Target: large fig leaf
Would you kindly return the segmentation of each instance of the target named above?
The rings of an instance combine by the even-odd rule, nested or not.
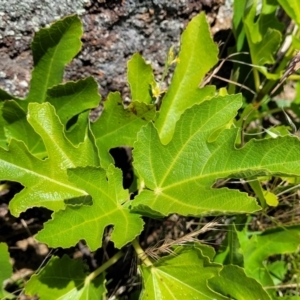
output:
[[[76,147],[65,137],[63,126],[55,112],[53,106],[48,103],[41,104],[31,103],[29,106],[28,121],[36,132],[42,139],[47,150],[47,158],[41,160],[33,156],[28,150],[23,142],[12,140],[7,151],[0,148],[0,159],[1,163],[0,176],[1,180],[8,180],[20,182],[25,188],[18,194],[14,198],[10,203],[10,209],[12,214],[16,216],[27,209],[34,206],[43,206],[53,210],[59,210],[65,206],[64,201],[66,199],[88,195],[85,191],[76,187],[68,181],[66,169],[78,166],[95,166],[99,165],[99,160],[97,156],[94,144],[88,131],[83,142]]]
[[[168,215],[172,213],[178,213],[182,215],[213,215],[233,213],[247,213],[256,211],[260,209],[255,200],[244,193],[226,188],[212,188],[213,184],[220,178],[252,178],[259,175],[268,174],[282,174],[300,176],[300,159],[298,154],[300,150],[300,140],[296,137],[287,137],[264,140],[252,140],[239,150],[234,147],[238,131],[236,128],[221,130],[234,116],[242,103],[240,95],[227,96],[215,98],[193,107],[184,114],[178,123],[172,141],[166,145],[162,145],[157,132],[152,124],[148,124],[139,132],[137,141],[134,146],[133,156],[135,169],[144,181],[146,187],[135,199],[132,204],[135,209],[144,213],[163,215]]]
[[[45,223],[44,229],[35,237],[40,241],[46,243],[52,247],[62,247],[66,248],[74,245],[83,238],[92,251],[101,247],[103,233],[105,228],[110,225],[114,225],[114,229],[110,237],[117,248],[120,248],[140,234],[143,228],[143,222],[139,215],[131,213],[124,203],[129,200],[129,195],[128,191],[123,189],[122,184],[122,172],[111,164],[106,171],[100,168],[80,168],[68,170],[69,180],[78,187],[82,188],[92,196],[93,200],[93,205],[89,206],[69,206],[64,210],[54,213],[53,219]]]
[[[205,14],[202,13],[191,20],[187,28],[182,35],[181,48],[179,56],[179,60],[170,86],[162,102],[159,115],[155,124],[162,142],[165,144],[171,140],[176,123],[187,108],[202,102],[206,99],[213,96],[216,87],[206,87],[200,90],[198,87],[205,75],[218,61],[218,47],[213,41],[210,33]]]

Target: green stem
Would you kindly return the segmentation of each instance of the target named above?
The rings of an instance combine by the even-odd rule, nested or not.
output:
[[[122,251],[119,251],[107,261],[93,272],[88,276],[86,277],[85,282],[85,283],[89,283],[111,266],[117,262],[124,254]]]
[[[136,238],[132,243],[133,246],[138,256],[141,260],[143,263],[144,264],[148,267],[152,266],[153,265],[152,263],[146,254],[141,247],[138,241],[137,240]]]
[[[260,81],[259,74],[258,69],[257,71],[254,67],[253,71],[254,79],[255,89],[257,93],[258,93],[258,92],[260,88]]]

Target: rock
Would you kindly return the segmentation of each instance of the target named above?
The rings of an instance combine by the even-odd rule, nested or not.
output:
[[[93,74],[99,84],[100,92],[105,98],[109,91],[122,91],[123,97],[130,97],[126,79],[127,61],[135,52],[141,53],[147,61],[151,62],[156,74],[162,74],[165,59],[170,47],[174,45],[178,52],[180,35],[190,19],[204,8],[212,13],[212,20],[216,16],[220,6],[225,1],[215,0],[179,0],[175,1],[163,0],[155,0],[143,2],[128,0],[111,1],[81,0],[72,1],[60,0],[45,0],[42,5],[40,1],[0,0],[0,37],[2,37],[0,52],[1,61],[0,87],[15,95],[25,96],[27,92],[32,66],[32,59],[30,49],[30,43],[36,30],[69,14],[76,13],[80,15],[84,25],[83,46],[81,53],[66,67],[65,80],[77,80]]]

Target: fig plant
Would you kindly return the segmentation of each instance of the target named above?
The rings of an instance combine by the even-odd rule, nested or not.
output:
[[[296,252],[300,239],[299,224],[284,227],[279,225],[259,233],[250,231],[248,225],[252,217],[261,212],[266,213],[272,202],[260,184],[262,176],[272,176],[296,178],[300,175],[300,140],[295,136],[288,135],[248,140],[245,145],[241,144],[241,123],[235,120],[247,102],[246,95],[231,93],[212,85],[199,86],[207,74],[218,62],[218,47],[212,38],[205,14],[201,13],[192,19],[183,33],[178,58],[167,60],[167,64],[177,63],[169,88],[162,92],[150,66],[139,54],[134,54],[128,63],[128,79],[132,101],[125,107],[119,92],[110,93],[105,101],[102,113],[96,122],[90,122],[89,111],[98,106],[100,99],[96,82],[92,77],[72,82],[62,83],[64,68],[81,49],[82,24],[77,16],[69,16],[38,32],[32,43],[34,66],[28,97],[20,99],[0,90],[1,107],[0,126],[0,177],[2,181],[19,182],[24,187],[9,203],[10,213],[16,217],[32,207],[44,207],[53,212],[51,218],[36,235],[35,239],[51,248],[70,248],[83,240],[91,252],[102,247],[104,230],[108,227],[112,228],[109,238],[118,251],[94,270],[87,271],[84,261],[65,255],[61,257],[54,255],[25,284],[23,293],[30,296],[38,295],[39,299],[107,299],[107,271],[124,256],[125,248],[131,245],[139,259],[138,270],[142,286],[138,294],[139,299],[271,299],[277,296],[273,289],[266,289],[277,285],[276,274],[288,272],[284,264],[267,263],[269,256]],[[228,234],[217,253],[214,248],[195,239],[196,234],[170,242],[155,258],[142,249],[139,240],[148,219],[164,218],[173,214],[189,217],[206,217],[229,216]],[[254,73],[256,92],[260,92],[260,81],[263,75],[269,80],[279,79],[280,69],[271,74],[264,64],[273,63],[272,58],[281,39],[280,27],[262,29],[271,4],[263,2],[263,9],[259,20],[252,25],[249,10],[254,14],[255,1],[240,1],[247,5],[243,16],[235,15],[237,51],[243,50],[241,45],[248,44],[252,61],[257,67]],[[130,190],[124,189],[121,169],[116,168],[109,150],[122,146],[133,147],[132,157],[135,181]],[[228,179],[254,180],[251,185],[256,195],[226,186],[218,187],[215,183]],[[7,244],[0,243],[1,282],[10,277],[12,272]],[[13,298],[2,283],[1,298]],[[263,34],[269,36],[266,40],[268,47],[261,48]],[[239,21],[244,24],[244,34],[237,31]],[[233,221],[244,220],[243,226]]]

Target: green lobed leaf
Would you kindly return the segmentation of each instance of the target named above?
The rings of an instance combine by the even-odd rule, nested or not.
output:
[[[81,48],[82,25],[80,19],[75,15],[64,18],[54,23],[48,28],[41,29],[35,36],[31,46],[33,55],[34,67],[31,80],[29,93],[25,101],[19,103],[25,108],[30,102],[44,102],[47,96],[47,89],[61,83],[65,66],[71,61]]]
[[[68,121],[77,115],[89,109],[94,108],[98,105],[100,98],[97,89],[97,84],[94,79],[90,78],[89,78],[75,82],[71,82],[53,87],[47,91],[47,97],[46,101],[50,102],[55,107],[56,112],[64,126],[66,127]],[[46,155],[46,150],[42,140],[26,120],[26,113],[23,108],[19,107],[19,102],[12,100],[4,103],[2,108],[3,124],[7,138],[9,139],[13,138],[24,142],[28,148],[30,152],[39,158],[44,158]],[[82,130],[76,134],[84,135],[86,130]]]
[[[47,150],[47,158],[41,160],[33,156],[28,150],[23,142],[12,140],[7,151],[0,148],[0,159],[1,163],[0,176],[0,180],[8,180],[20,182],[25,187],[20,193],[16,195],[10,203],[10,208],[12,215],[17,216],[27,209],[36,206],[42,206],[55,211],[61,209],[65,206],[64,200],[87,195],[85,191],[76,187],[68,181],[66,169],[78,166],[95,166],[99,165],[99,160],[97,156],[94,144],[90,137],[89,132],[86,132],[85,140],[76,147],[65,137],[63,127],[53,107],[48,103],[41,104],[31,103],[29,106],[28,121],[36,132],[42,138]]]
[[[221,271],[219,276],[208,279],[208,287],[209,287],[216,292],[225,295],[230,299],[249,300],[258,300],[256,299],[265,300],[271,300],[270,296],[267,293],[257,281],[251,278],[247,277],[243,269],[237,266],[231,265],[225,265]]]
[[[202,13],[192,19],[182,36],[181,47],[179,58],[179,63],[177,64],[171,84],[162,102],[159,115],[155,123],[160,137],[163,144],[167,144],[172,138],[176,123],[187,108],[204,101],[204,100],[213,96],[215,92],[215,87],[206,87],[200,90],[198,87],[205,75],[218,61],[218,46],[213,42],[207,22],[205,14]]]
[[[273,281],[267,267],[264,262],[269,256],[279,254],[292,253],[297,250],[300,242],[300,226],[290,226],[290,227],[270,229],[266,231],[261,235],[253,235],[250,240],[246,238],[247,232],[238,232],[240,242],[244,255],[245,271],[247,275],[252,277],[259,281],[264,286],[270,286],[274,285]]]
[[[185,112],[178,123],[172,141],[167,145],[161,145],[157,132],[152,124],[148,124],[139,132],[137,141],[134,145],[133,158],[133,164],[140,177],[145,181],[146,188],[131,202],[135,210],[149,213],[149,208],[163,215],[168,215],[175,212],[184,215],[193,215],[198,216],[206,214],[213,215],[228,213],[248,212],[260,210],[254,199],[243,193],[225,188],[221,189],[212,189],[211,187],[216,180],[225,177],[242,170],[239,165],[243,158],[239,158],[238,164],[234,155],[240,152],[233,147],[237,132],[229,130],[224,131],[215,142],[209,143],[207,141],[211,135],[227,124],[233,119],[241,105],[241,95],[231,95],[233,96],[218,97],[195,106]]]
[[[29,105],[28,117],[28,121],[34,129],[42,138],[48,153],[48,160],[52,159],[60,163],[57,165],[64,169],[79,166],[99,166],[99,161],[98,157],[96,154],[96,148],[90,135],[88,130],[87,130],[84,141],[77,146],[73,146],[65,136],[63,126],[53,106],[49,103],[39,104],[33,103]]]
[[[161,145],[157,132],[152,124],[145,125],[139,133],[137,141],[134,145],[133,157],[135,169],[145,184],[145,189],[131,202],[134,209],[142,213],[153,215],[153,211],[157,211],[159,215],[168,215],[172,213],[195,216],[253,212],[260,209],[255,200],[244,193],[226,188],[211,188],[218,179],[225,178],[251,178],[267,174],[300,176],[300,159],[298,154],[300,150],[300,140],[296,137],[282,137],[274,139],[260,140],[252,140],[240,149],[235,149],[235,143],[238,132],[235,128],[222,131],[214,142],[207,142],[215,132],[229,123],[236,114],[241,105],[241,95],[230,95],[232,96],[217,97],[187,110],[178,123],[172,141],[167,145]]]
[[[105,274],[103,273],[93,281],[86,280],[87,277],[84,272],[85,267],[80,260],[76,260],[70,259],[66,254],[61,258],[53,256],[46,265],[39,273],[32,276],[25,286],[25,293],[30,296],[38,295],[40,300],[54,300],[61,299],[84,300],[88,299],[91,300],[106,299],[105,295],[107,291],[105,287]]]
[[[9,294],[4,290],[4,281],[12,276],[12,266],[10,263],[10,257],[7,244],[3,243],[0,243],[0,289],[0,298],[3,299],[8,299],[4,297]]]
[[[122,172],[111,164],[106,171],[100,168],[78,168],[68,170],[69,180],[77,186],[83,189],[93,197],[93,206],[67,206],[65,210],[53,214],[53,219],[45,223],[44,229],[37,234],[36,238],[40,241],[47,244],[52,247],[61,247],[66,248],[74,245],[79,241],[84,239],[91,250],[93,251],[101,247],[103,233],[105,228],[110,225],[114,225],[114,229],[110,237],[117,248],[120,248],[140,234],[143,228],[143,222],[139,215],[131,213],[129,209],[124,205],[129,199],[129,195],[128,191],[123,189],[122,184]]]
[[[98,93],[98,86],[96,81],[92,77],[88,77],[88,78],[74,82],[69,82],[65,84],[61,84],[56,86],[52,88],[47,90],[47,96],[46,100],[54,106],[57,114],[62,122],[65,126],[70,119],[79,114],[83,112],[97,107],[101,99]]]
[[[150,89],[151,89],[150,85],[154,82],[154,78],[153,71],[150,64],[147,64],[143,58],[139,53],[135,53],[129,61],[127,65],[128,67],[127,75],[131,93],[132,101],[136,101],[145,103],[149,104],[152,103],[152,97],[150,93]]]
[[[97,106],[100,99],[97,90],[97,83],[91,78],[53,87],[55,85],[61,82],[65,65],[73,58],[80,49],[81,45],[80,38],[82,34],[81,22],[77,16],[71,16],[53,24],[50,28],[40,30],[36,35],[32,44],[32,48],[34,61],[34,68],[29,93],[25,101],[13,97],[1,90],[0,95],[1,100],[6,100],[13,99],[17,101],[5,101],[0,119],[0,124],[3,129],[0,133],[1,147],[6,148],[7,140],[14,138],[24,142],[35,156],[42,158],[45,156],[45,148],[42,141],[32,129],[26,120],[27,107],[29,102],[39,102],[50,101],[57,109],[57,113],[64,125],[70,119],[83,111]]]
[[[136,102],[130,103],[128,107],[124,109],[121,97],[119,93],[110,93],[107,100],[105,102],[103,111],[100,117],[96,122],[91,124],[92,131],[95,136],[97,146],[99,151],[99,155],[102,167],[107,167],[113,160],[109,153],[110,149],[115,147],[126,146],[132,147],[136,139],[137,133],[141,128],[155,117],[155,109],[154,105],[148,105],[144,103]]]
[[[143,265],[139,267],[142,275],[144,286],[140,299],[162,300],[177,299],[197,299],[201,300],[208,299],[228,299],[228,298],[216,293],[207,286],[207,281],[208,279],[218,275],[218,273],[221,269],[221,265],[211,263],[207,257],[202,255],[201,251],[196,248],[188,247],[178,247],[175,251],[174,255],[170,255],[159,260],[154,265],[147,267]]]

